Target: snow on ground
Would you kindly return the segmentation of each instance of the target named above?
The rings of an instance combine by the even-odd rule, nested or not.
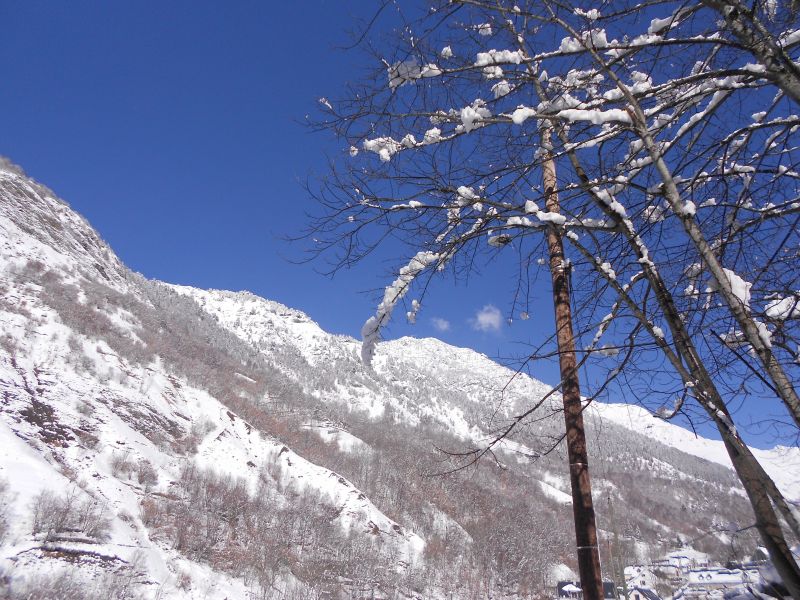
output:
[[[550,498],[561,504],[568,505],[572,505],[572,499],[571,495],[567,494],[547,483],[540,481],[539,484],[540,488],[545,495]]]
[[[140,568],[154,596],[175,599],[245,597],[243,582],[213,573],[207,566],[186,560],[169,547],[151,540],[139,514],[143,485],[114,471],[117,459],[151,462],[160,479],[156,489],[165,494],[188,460],[186,454],[170,450],[168,442],[194,428],[203,432],[193,458],[201,466],[247,479],[253,491],[262,470],[278,473],[282,484],[298,490],[312,489],[338,509],[337,522],[354,533],[378,534],[397,551],[398,560],[412,563],[421,556],[425,541],[385,516],[350,481],[300,456],[279,441],[261,435],[207,393],[173,377],[158,360],[145,367],[132,366],[105,343],[87,339],[66,327],[52,310],[38,303],[35,280],[20,286],[10,274],[35,259],[58,271],[67,282],[80,283],[81,275],[102,281],[121,292],[137,294],[129,273],[84,220],[50,194],[0,166],[0,282],[7,287],[4,300],[15,309],[0,309],[0,328],[13,339],[16,350],[0,349],[0,476],[11,483],[11,529],[0,554],[0,567],[9,574],[60,563],[42,560],[42,540],[31,534],[31,503],[42,490],[72,490],[79,496],[98,500],[112,519],[110,539],[90,547],[110,560]],[[551,390],[545,384],[510,370],[469,349],[452,347],[438,340],[404,338],[379,345],[372,372],[358,362],[359,341],[326,333],[304,313],[244,292],[205,291],[173,285],[175,291],[193,298],[222,324],[266,356],[289,353],[321,371],[333,356],[348,366],[325,392],[310,390],[324,400],[361,410],[376,420],[390,407],[394,416],[413,425],[427,418],[463,439],[482,444],[492,437],[475,416],[480,409],[502,420],[514,414],[519,405],[543,399]],[[649,412],[637,406],[593,403],[589,410],[607,420],[698,457],[729,466],[723,443],[696,437],[686,429],[653,418]],[[781,488],[792,498],[800,498],[800,448],[753,451]],[[364,442],[341,428],[308,425],[318,436],[345,452],[370,451]],[[547,473],[539,485],[543,493],[557,502],[571,503],[564,481]],[[117,327],[135,337],[135,317],[121,310],[107,315]],[[526,445],[507,439],[498,448],[521,459],[534,454]],[[437,386],[416,403],[413,386],[421,381]],[[42,404],[41,413],[19,418],[35,401]],[[87,550],[85,542],[60,542],[75,551]],[[288,363],[277,361],[288,377],[299,378]],[[562,567],[558,579],[575,578]],[[661,463],[656,467],[665,472],[673,468]],[[76,353],[87,359],[76,366]]]
[[[336,444],[340,451],[345,452],[359,452],[369,451],[369,446],[360,439],[343,429],[332,424],[310,424],[305,426],[306,429],[315,433],[325,442]]]
[[[290,343],[299,350],[304,358],[312,364],[316,363],[320,347],[325,345],[330,335],[323,331],[317,324],[301,311],[287,307],[277,302],[267,300],[245,291],[233,292],[218,290],[202,290],[188,286],[170,285],[174,291],[192,298],[210,313],[218,317],[220,323],[245,341],[257,347],[264,345],[266,349],[275,350],[278,343]]]
[[[513,412],[518,398],[530,401],[544,397],[551,388],[525,374],[517,374],[471,349],[454,347],[434,338],[402,338],[379,344],[373,364],[376,373],[384,380],[393,379],[387,362],[403,365],[407,380],[429,380],[463,389],[465,401],[483,399],[487,390],[495,390],[497,415],[502,418]],[[322,348],[339,347],[343,352],[358,352],[358,341],[328,334],[303,313],[249,294],[199,290],[174,286],[177,291],[192,296],[229,328],[250,343],[291,344],[313,365],[323,354]],[[336,397],[347,404],[367,411],[376,419],[389,403],[398,417],[413,425],[421,418],[431,418],[456,436],[481,445],[492,437],[464,415],[464,409],[432,397],[429,403],[411,409],[388,393],[384,396],[344,383],[337,383]],[[654,418],[646,409],[633,405],[594,403],[590,410],[602,418],[638,432],[692,455],[729,467],[730,462],[722,442],[696,436],[687,429]],[[771,450],[753,450],[756,457],[789,497],[800,498],[800,448],[778,447]],[[518,461],[533,453],[530,449],[508,439],[499,448],[518,455]],[[463,376],[469,372],[482,374],[471,385]],[[550,402],[558,403],[561,397],[555,394]]]
[[[144,459],[154,465],[164,492],[189,458],[171,454],[160,444],[142,434],[143,427],[176,427],[188,431],[196,423],[205,432],[194,458],[199,466],[248,480],[253,492],[262,467],[271,462],[278,466],[284,485],[293,484],[296,490],[313,489],[338,509],[337,519],[343,528],[366,535],[380,535],[397,550],[399,559],[412,564],[420,557],[425,542],[384,515],[348,480],[297,455],[279,441],[262,436],[207,393],[173,379],[158,363],[138,371],[102,344],[84,344],[88,348],[101,348],[92,357],[94,370],[109,379],[101,384],[85,374],[78,374],[67,360],[70,350],[65,341],[71,333],[52,315],[32,334],[20,316],[0,313],[6,331],[14,335],[25,353],[13,358],[0,351],[0,388],[6,400],[0,423],[0,475],[11,484],[13,528],[0,556],[0,564],[13,577],[16,569],[21,572],[40,571],[39,540],[31,535],[31,507],[34,497],[46,488],[61,496],[66,489],[100,500],[112,519],[112,536],[108,541],[91,546],[89,550],[125,564],[139,563],[153,585],[171,598],[211,598],[244,597],[246,587],[241,582],[212,573],[209,567],[188,561],[170,549],[151,541],[139,516],[143,490],[138,483],[114,472],[114,460],[121,457],[134,463]],[[55,421],[47,426],[62,437],[51,447],[40,441],[36,423],[8,420],[9,416],[24,411],[34,389],[37,401],[55,409]],[[90,431],[95,440],[90,448],[73,438],[74,429]],[[127,373],[124,386],[114,375],[122,369]],[[354,445],[361,440],[342,436],[345,444]],[[87,547],[64,543],[74,550]],[[179,582],[189,591],[177,592]],[[19,559],[27,553],[33,562]]]
[[[601,417],[630,429],[644,433],[653,439],[692,455],[729,467],[731,464],[722,441],[712,440],[698,436],[686,429],[653,417],[651,412],[639,406],[624,404],[605,404],[594,402],[589,409]],[[800,448],[779,446],[770,450],[752,449],[753,453],[782,491],[791,499],[800,499]]]
[[[340,525],[356,534],[379,535],[401,561],[413,564],[421,555],[425,542],[384,515],[348,480],[299,456],[279,441],[261,436],[209,394],[173,377],[158,360],[144,367],[132,365],[102,341],[88,339],[64,324],[57,313],[39,301],[40,286],[34,281],[19,283],[14,274],[36,260],[59,272],[66,283],[81,284],[83,276],[100,280],[123,293],[137,293],[129,273],[83,220],[55,198],[0,167],[0,278],[6,304],[0,306],[0,326],[7,339],[0,351],[0,477],[10,484],[9,529],[0,551],[0,572],[18,582],[37,574],[58,573],[69,566],[54,554],[69,552],[106,564],[132,569],[151,597],[186,599],[245,598],[248,592],[242,581],[216,573],[206,565],[190,561],[162,543],[151,540],[140,515],[144,486],[115,467],[120,461],[150,463],[159,477],[154,491],[166,494],[187,461],[196,460],[200,466],[249,479],[253,490],[258,472],[270,462],[295,489],[313,489],[336,508]],[[72,493],[76,498],[96,503],[111,522],[108,540],[63,539],[55,543],[33,533],[33,503],[47,489],[60,499]],[[267,306],[274,325],[288,331],[294,343],[308,350],[310,359],[321,329],[299,312],[248,295],[239,310],[249,316],[254,307]],[[195,456],[175,451],[173,444],[195,427],[204,433]],[[135,338],[136,318],[114,308],[106,313],[116,327]],[[336,443],[354,448],[360,440],[341,431]],[[9,187],[24,191],[25,202],[8,192]],[[81,572],[93,569],[81,561]],[[219,294],[222,303],[232,294]]]
[[[554,587],[558,581],[572,581],[577,580],[578,576],[570,567],[562,563],[553,566],[548,574],[549,578],[548,583]]]

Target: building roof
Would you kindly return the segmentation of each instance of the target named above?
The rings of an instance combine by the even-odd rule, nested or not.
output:
[[[639,586],[635,586],[629,591],[635,591],[639,593],[643,596],[648,600],[662,600],[654,590],[650,588],[646,587]]]
[[[693,586],[720,585],[731,586],[758,581],[760,577],[757,570],[725,569],[694,569],[689,572],[687,585]]]

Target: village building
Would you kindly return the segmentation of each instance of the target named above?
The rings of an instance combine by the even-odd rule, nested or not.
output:
[[[721,600],[726,591],[748,585],[755,585],[762,581],[757,569],[742,569],[707,568],[690,570],[686,583],[674,596],[674,600]]]
[[[647,565],[633,565],[624,568],[625,583],[628,589],[639,587],[655,589],[658,578],[655,567]]]
[[[556,587],[557,597],[561,600],[582,600],[583,596],[579,581],[559,581]],[[619,600],[615,583],[612,581],[603,581],[603,588],[604,600]]]

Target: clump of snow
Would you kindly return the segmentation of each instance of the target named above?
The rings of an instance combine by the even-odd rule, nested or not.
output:
[[[472,106],[462,108],[460,112],[461,126],[463,131],[467,133],[481,126],[484,119],[491,117],[491,113],[484,105],[482,101],[476,100]]]
[[[588,121],[598,125],[613,122],[632,123],[631,118],[627,111],[620,109],[601,110],[593,109],[565,109],[558,112],[557,116],[564,118],[572,122],[579,121]]]
[[[536,110],[529,107],[521,106],[515,109],[511,115],[512,122],[516,125],[522,125],[528,118],[536,116]]]
[[[411,324],[416,324],[416,317],[420,307],[420,302],[416,299],[412,300],[411,310],[406,313],[407,321]]]
[[[732,293],[748,311],[750,308],[751,291],[752,283],[746,281],[730,269],[723,268],[723,272]],[[718,283],[713,279],[708,286],[710,291],[716,291],[719,287]]]
[[[597,259],[599,268],[609,280],[616,280],[616,274],[614,270],[609,262],[603,262],[599,259]]]
[[[597,20],[600,16],[598,9],[584,10],[576,7],[573,11],[575,15],[581,16],[589,20],[593,21]]]
[[[377,309],[376,314],[368,319],[362,327],[362,345],[361,354],[363,362],[367,365],[371,364],[380,335],[380,330],[389,320],[397,302],[405,296],[415,278],[425,269],[440,259],[440,254],[426,251],[420,251],[405,266],[401,268],[397,278],[384,290],[384,297]]]
[[[777,320],[785,320],[789,319],[800,318],[800,293],[780,299],[773,300],[768,303],[765,308],[765,313],[769,318]]]
[[[402,144],[390,137],[380,137],[370,140],[365,140],[363,143],[363,148],[367,151],[374,152],[378,154],[382,162],[389,162],[392,156],[402,148]]]
[[[393,63],[387,67],[389,83],[389,88],[394,89],[405,84],[412,83],[421,78],[434,77],[442,74],[441,69],[435,64],[431,63],[420,65],[416,58],[411,58],[406,60]]]
[[[591,31],[582,33],[581,40],[571,37],[567,37],[563,38],[559,46],[559,51],[566,53],[570,53],[579,52],[586,47],[592,47],[600,50],[609,46],[606,33],[604,29],[592,29]]]
[[[563,225],[566,221],[566,217],[560,213],[541,211],[536,212],[536,216],[540,221],[554,224],[555,225]]]
[[[576,39],[572,37],[566,37],[562,39],[559,48],[559,50],[564,53],[578,52],[583,49],[583,47],[580,42]]]
[[[675,21],[675,17],[671,15],[671,16],[664,18],[656,18],[652,19],[649,27],[647,33],[651,35],[655,34],[659,34],[663,33],[665,29],[669,28]]]
[[[692,201],[689,200],[679,206],[676,212],[682,216],[688,216],[690,217],[696,215],[696,204]]]
[[[492,35],[492,27],[490,23],[483,23],[476,26],[478,33],[482,36],[488,36]]]
[[[430,144],[438,142],[441,140],[441,130],[437,127],[433,127],[425,132],[423,139],[423,144]]]
[[[502,247],[510,243],[512,240],[511,236],[506,234],[502,234],[498,235],[490,235],[488,238],[488,244],[494,247]]]
[[[400,143],[403,147],[408,148],[412,148],[416,146],[417,142],[413,134],[409,133],[404,136],[401,140]]]
[[[506,221],[507,226],[515,226],[530,227],[532,224],[530,220],[526,217],[516,216],[511,216]]]
[[[772,334],[769,330],[765,324],[757,319],[754,319],[754,323],[758,332],[758,336],[767,348],[772,348]]]
[[[502,97],[509,94],[514,88],[507,80],[502,80],[491,87],[491,91],[492,91],[495,99]]]
[[[539,212],[539,208],[537,204],[532,200],[526,200],[524,207],[524,211],[528,214],[534,214]]]
[[[600,355],[606,357],[613,357],[619,355],[620,351],[618,347],[611,346],[606,344],[595,351]]]
[[[504,77],[504,73],[501,67],[496,65],[490,65],[492,66],[487,66],[482,69],[483,76],[487,79],[501,79]]]
[[[492,49],[485,52],[478,52],[474,66],[481,67],[498,64],[520,64],[524,59],[524,53],[520,50],[515,51],[507,50],[498,50]]]
[[[665,214],[665,210],[663,207],[656,205],[651,205],[646,207],[643,211],[642,215],[645,221],[652,224],[656,223],[664,219]]]
[[[395,62],[387,68],[388,73],[389,87],[392,89],[414,81],[420,77],[420,67],[418,62],[414,57],[403,61]]]
[[[442,74],[442,71],[436,64],[430,63],[423,66],[419,75],[424,78],[434,77],[438,76]]]
[[[458,187],[456,191],[457,195],[457,203],[461,206],[465,206],[475,201],[480,199],[480,196],[475,192],[473,188],[464,185]]]
[[[600,201],[604,204],[616,215],[622,219],[627,219],[627,214],[624,207],[615,199],[611,192],[607,189],[597,187],[593,187],[592,191]]]
[[[450,46],[445,46],[440,52],[440,57],[444,59],[448,59],[453,57],[453,52]]]

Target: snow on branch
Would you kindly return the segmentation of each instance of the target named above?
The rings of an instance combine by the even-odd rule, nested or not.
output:
[[[478,52],[474,66],[479,67],[483,67],[500,64],[521,64],[525,57],[523,51],[499,50],[492,49],[486,52]]]
[[[589,110],[579,109],[565,109],[558,112],[556,116],[566,119],[571,122],[582,121],[588,121],[596,125],[599,125],[612,122],[620,122],[629,124],[632,122],[630,116],[625,110],[621,109],[600,110],[594,109]]]
[[[385,290],[382,302],[378,305],[376,314],[368,319],[361,329],[362,338],[361,358],[365,365],[370,365],[374,356],[377,344],[380,340],[380,330],[388,322],[397,303],[403,298],[418,275],[428,267],[440,260],[440,254],[421,250],[412,258],[407,265],[401,268],[398,276]]]
[[[783,320],[800,318],[800,293],[796,293],[781,299],[772,300],[766,305],[765,312],[768,317],[775,320],[783,321]]]
[[[411,58],[406,60],[397,62],[387,66],[389,86],[392,90],[398,87],[409,83],[413,83],[422,78],[436,77],[442,74],[442,70],[435,64],[431,63],[420,65],[416,58]]]

